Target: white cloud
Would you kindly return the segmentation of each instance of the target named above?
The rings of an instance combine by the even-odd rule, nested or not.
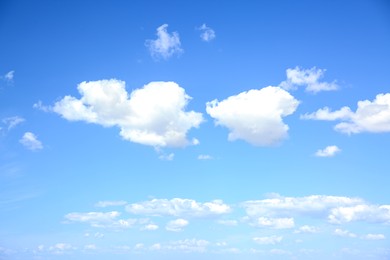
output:
[[[53,110],[53,108],[52,107],[43,105],[42,101],[40,99],[38,102],[33,104],[33,108],[36,109],[40,110],[44,112],[52,112]]]
[[[190,223],[187,220],[183,219],[177,219],[175,220],[169,221],[166,226],[166,230],[176,232],[182,231],[184,227],[185,227]]]
[[[133,142],[156,147],[182,147],[190,144],[186,136],[188,131],[194,127],[198,127],[203,120],[202,114],[192,111],[186,112],[185,108],[190,98],[180,86],[173,82],[152,82],[139,89],[133,90],[130,95],[125,88],[125,82],[114,79],[109,80],[104,80],[87,82],[83,82],[78,85],[78,89],[82,97],[80,99],[70,96],[66,96],[54,105],[53,110],[66,119],[72,121],[84,121],[89,123],[93,123],[108,127],[116,126],[120,128],[120,135],[125,139]]]
[[[84,249],[87,250],[96,250],[97,248],[98,247],[94,244],[88,244],[84,246]]]
[[[386,239],[385,235],[381,234],[368,234],[364,236],[363,235],[362,239],[371,240],[381,240]]]
[[[333,145],[331,146],[327,146],[326,148],[318,150],[315,154],[318,157],[331,157],[335,155],[337,153],[341,151],[337,146]]]
[[[381,205],[381,206],[365,204],[360,204],[352,206],[342,206],[331,209],[328,218],[329,223],[339,224],[346,223],[354,221],[362,221],[378,223],[385,223],[390,224],[390,205]]]
[[[96,207],[104,207],[119,206],[123,206],[127,204],[127,202],[123,200],[118,200],[120,201],[100,201],[95,204]]]
[[[216,38],[215,31],[211,28],[206,25],[207,24],[203,24],[197,29],[201,30],[201,32],[200,36],[203,41],[207,42],[211,41]]]
[[[261,217],[257,217],[259,218],[252,219],[250,223],[251,225],[255,227],[266,228],[283,229],[287,229],[292,228],[295,226],[294,219],[292,218],[275,218]]]
[[[72,222],[82,222],[90,224],[93,227],[102,228],[119,229],[123,229],[132,228],[140,220],[134,219],[116,219],[122,214],[117,211],[112,211],[110,212],[99,212],[77,213],[78,212],[66,214],[64,218]]]
[[[293,232],[295,233],[318,233],[319,231],[320,230],[316,227],[305,225],[303,226],[302,226],[298,229]]]
[[[8,83],[12,83],[14,78],[14,73],[16,72],[12,70],[12,71],[7,72],[5,75],[1,76],[0,75],[0,79],[2,79]]]
[[[181,54],[183,51],[181,48],[181,44],[178,32],[174,32],[170,34],[167,30],[169,24],[164,24],[157,28],[157,40],[148,40],[144,43],[149,49],[150,53],[153,57],[157,59],[162,58],[167,59],[176,54],[177,55]]]
[[[158,243],[153,244],[150,248],[148,249],[153,250],[176,251],[189,253],[192,252],[196,252],[201,253],[206,252],[207,248],[210,244],[210,242],[206,240],[200,239],[183,239],[185,240],[172,241],[164,244]]]
[[[158,225],[154,224],[147,224],[147,225],[143,227],[143,230],[153,231],[158,229],[159,227]]]
[[[276,144],[280,142],[287,137],[287,133],[289,128],[283,121],[283,117],[290,115],[295,111],[300,101],[297,100],[286,91],[278,87],[269,86],[258,90],[253,89],[228,98],[222,101],[214,100],[206,103],[206,110],[208,114],[216,120],[216,124],[224,126],[228,128],[230,132],[227,138],[231,141],[241,139],[251,144],[258,146],[268,146]]]
[[[198,160],[209,160],[213,159],[213,157],[209,155],[203,154],[202,154],[198,156]]]
[[[159,155],[159,158],[160,160],[171,161],[174,159],[174,153],[169,153],[171,154],[163,154]]]
[[[253,240],[257,243],[263,245],[274,245],[281,242],[283,238],[282,236],[267,236],[265,237],[254,237]]]
[[[10,130],[20,124],[26,121],[25,120],[25,119],[21,117],[17,116],[12,116],[14,117],[8,117],[3,119],[2,121],[6,126],[8,130]]]
[[[357,235],[349,231],[340,229],[336,229],[334,232],[335,235],[338,236],[345,237],[356,238],[357,236]]]
[[[36,135],[30,132],[26,132],[23,136],[19,141],[20,143],[28,149],[31,150],[38,150],[43,149],[43,145],[42,145],[41,141],[39,141]]]
[[[306,91],[309,92],[316,93],[322,91],[329,91],[338,89],[338,85],[334,82],[328,83],[330,82],[320,82],[320,80],[323,76],[326,70],[318,69],[314,67],[310,69],[302,69],[298,67],[293,68],[295,69],[288,68],[286,71],[287,80],[282,82],[279,86],[287,90],[293,90],[300,86],[304,86]]]
[[[338,120],[342,121],[334,127],[336,131],[349,134],[367,132],[375,133],[386,132],[390,132],[390,93],[383,94],[378,94],[373,101],[366,100],[357,102],[357,109],[354,113],[349,107],[344,107],[339,110],[332,111],[327,107],[318,110],[310,114],[305,114],[301,116],[302,119],[321,120],[326,120],[331,121]]]
[[[220,200],[214,200],[210,202],[201,203],[194,200],[188,199],[175,198],[170,200],[164,199],[155,199],[148,201],[137,203],[131,204],[126,206],[126,210],[131,213],[152,216],[174,216],[178,217],[182,216],[191,217],[206,217],[224,214],[229,213],[231,209],[229,205],[225,204]]]

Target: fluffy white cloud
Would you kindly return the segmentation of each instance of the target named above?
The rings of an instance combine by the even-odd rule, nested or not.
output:
[[[2,121],[5,125],[8,130],[10,130],[20,124],[26,121],[25,120],[25,119],[21,117],[17,116],[12,116],[14,117],[8,117],[3,119]]]
[[[330,215],[329,213],[328,219],[330,223],[339,224],[355,221],[377,222],[390,224],[390,205],[381,205],[381,206],[365,204],[357,204],[359,205],[337,207],[330,210]]]
[[[263,245],[274,245],[281,242],[283,238],[282,236],[267,236],[265,237],[254,237],[253,240],[257,243]]]
[[[225,204],[220,200],[216,200],[209,202],[201,203],[194,200],[188,199],[175,198],[170,200],[164,199],[153,199],[149,201],[138,203],[131,204],[126,206],[126,210],[131,213],[152,216],[174,216],[178,217],[182,216],[191,217],[206,217],[224,214],[228,213],[232,210],[229,205]]]
[[[262,200],[248,201],[242,203],[242,204],[252,225],[258,225],[262,223],[267,223],[268,218],[290,218],[296,216],[323,218],[327,219],[329,223],[340,224],[355,221],[362,221],[376,223],[386,223],[390,224],[390,205],[372,205],[359,198],[353,198],[337,196],[314,195],[303,197],[283,197],[275,194],[274,197]]]
[[[151,55],[155,58],[162,58],[167,59],[176,54],[180,54],[184,51],[181,48],[181,44],[178,32],[174,32],[170,34],[167,30],[169,24],[164,24],[157,28],[157,39],[153,40],[147,40],[145,44],[149,49]]]
[[[292,228],[295,226],[294,219],[292,218],[277,218],[261,217],[257,217],[259,218],[252,219],[250,223],[250,225],[254,226],[255,227],[266,228],[283,229],[287,229]]]
[[[331,146],[327,146],[326,148],[318,150],[315,154],[318,157],[331,157],[335,155],[337,153],[341,151],[337,146],[333,145]]]
[[[390,93],[386,93],[384,94],[378,94],[373,101],[366,100],[357,102],[357,109],[354,113],[349,107],[344,107],[339,110],[332,111],[327,107],[320,109],[315,112],[309,114],[305,114],[301,116],[302,119],[321,120],[325,120],[332,121],[337,120],[342,121],[335,125],[335,130],[348,134],[366,132],[376,133],[385,132],[390,132]]]
[[[175,220],[169,221],[166,226],[166,230],[176,232],[182,231],[184,227],[185,227],[190,223],[187,220],[183,219],[177,219]]]
[[[199,27],[199,30],[201,30],[201,32],[200,36],[203,41],[207,42],[211,41],[216,37],[215,32],[212,28],[209,27],[205,24],[201,24],[203,25]]]
[[[310,69],[303,69],[296,67],[293,69],[290,68],[286,70],[286,74],[287,78],[285,82],[284,80],[279,86],[287,90],[293,90],[300,86],[304,86],[306,91],[316,93],[322,91],[327,91],[334,90],[338,89],[338,85],[334,82],[328,83],[330,82],[320,82],[320,80],[323,76],[326,70],[318,69],[314,67]]]
[[[121,201],[100,201],[95,204],[96,207],[102,207],[119,206],[123,206],[127,204],[127,202],[123,200],[119,200]]]
[[[286,91],[278,87],[269,86],[258,90],[253,89],[228,98],[222,101],[214,100],[206,103],[206,110],[209,115],[216,120],[216,124],[227,127],[230,131],[228,138],[231,141],[241,139],[251,144],[258,146],[268,146],[276,144],[287,137],[287,133],[289,128],[283,121],[283,117],[290,115],[295,111],[299,103],[295,98]]]
[[[43,145],[42,145],[41,141],[39,141],[36,135],[30,132],[26,132],[23,136],[19,141],[20,143],[28,149],[31,150],[38,150],[43,149]]]
[[[185,108],[188,102],[191,98],[185,93],[185,90],[173,82],[152,82],[146,85],[142,89],[137,89],[128,94],[125,88],[125,82],[114,79],[109,80],[104,80],[87,82],[83,82],[78,85],[78,90],[82,96],[80,99],[70,96],[66,96],[54,105],[53,111],[59,114],[66,119],[72,121],[84,121],[102,125],[106,127],[117,126],[120,128],[120,134],[124,139],[137,143],[159,147],[181,147],[190,144],[186,136],[188,131],[194,127],[198,127],[203,120],[202,114],[192,111],[186,112]]]
[[[345,237],[356,238],[357,236],[356,234],[349,231],[348,230],[336,229],[334,232],[335,235],[338,236]]]

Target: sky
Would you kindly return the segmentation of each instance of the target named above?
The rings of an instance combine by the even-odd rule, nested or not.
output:
[[[305,1],[202,1],[12,1],[2,0],[0,7],[0,259],[228,259],[390,259],[390,76],[390,4],[386,1]]]

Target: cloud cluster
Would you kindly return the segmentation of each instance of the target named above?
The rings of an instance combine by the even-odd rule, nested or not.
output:
[[[278,87],[269,86],[258,90],[254,89],[229,97],[223,101],[214,100],[206,103],[206,110],[209,115],[215,119],[216,124],[227,127],[230,131],[228,137],[230,141],[241,139],[255,146],[267,146],[274,145],[286,138],[289,127],[283,121],[283,117],[293,114],[300,102],[286,91]]]
[[[37,136],[34,134],[30,132],[26,132],[23,136],[19,141],[20,143],[28,149],[31,150],[38,150],[43,149],[43,146],[40,140],[38,140]]]
[[[208,217],[220,215],[229,213],[231,209],[229,205],[225,204],[220,200],[216,200],[209,202],[201,203],[194,200],[188,199],[175,198],[170,200],[164,199],[152,199],[152,200],[139,203],[129,204],[126,208],[127,211],[133,214],[137,214],[149,216],[164,216],[187,217]]]
[[[342,121],[335,126],[335,130],[340,132],[349,134],[367,132],[375,133],[386,132],[390,132],[390,93],[386,93],[384,94],[378,94],[373,101],[366,100],[357,102],[357,109],[354,113],[349,107],[342,107],[340,110],[332,111],[327,107],[320,109],[315,112],[309,114],[305,114],[301,116],[302,119],[321,120],[333,121],[337,120]]]
[[[158,59],[160,58],[167,59],[174,55],[178,55],[182,53],[180,38],[178,33],[174,32],[170,34],[167,30],[169,24],[164,24],[157,28],[157,39],[153,40],[147,40],[145,43],[149,49],[150,53],[154,58]]]
[[[198,28],[201,32],[200,36],[203,41],[207,42],[211,41],[216,38],[215,31],[211,28],[209,27],[205,24],[201,24],[203,25]]]
[[[341,150],[341,149],[334,145],[330,146],[327,146],[326,148],[318,150],[315,154],[315,156],[320,157],[331,157],[335,155],[335,154],[340,152]]]
[[[319,218],[326,218],[329,223],[336,224],[348,223],[355,221],[363,221],[377,223],[390,223],[390,205],[372,205],[359,198],[353,198],[337,196],[314,195],[303,197],[286,197],[275,195],[274,197],[262,200],[247,201],[242,203],[242,207],[244,208],[251,223],[256,226],[266,226],[265,223],[272,227],[276,220],[280,221],[281,219],[287,221],[287,219],[300,216]]]
[[[305,87],[305,91],[315,93],[322,91],[329,91],[338,89],[338,85],[334,82],[321,82],[320,79],[324,76],[325,70],[319,69],[315,67],[308,69],[303,69],[296,67],[292,69],[290,68],[286,70],[286,74],[287,78],[285,81],[281,82],[279,86],[284,89],[289,90],[293,90],[299,87]]]
[[[64,118],[71,121],[84,121],[89,123],[93,123],[108,127],[116,126],[120,128],[120,134],[124,139],[137,143],[158,147],[182,147],[191,143],[186,136],[188,131],[194,127],[198,127],[203,120],[202,114],[192,111],[186,112],[185,108],[190,98],[180,86],[173,82],[152,82],[139,89],[134,90],[129,94],[125,88],[125,82],[114,79],[87,82],[83,82],[78,85],[78,90],[81,95],[80,99],[70,96],[66,96],[54,104],[53,111],[59,114]],[[197,140],[191,142],[195,144]]]

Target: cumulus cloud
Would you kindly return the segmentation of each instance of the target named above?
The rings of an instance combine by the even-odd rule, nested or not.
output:
[[[337,153],[341,151],[337,146],[333,145],[331,146],[327,146],[326,148],[318,150],[315,154],[315,156],[320,157],[331,157],[335,155]]]
[[[96,207],[104,207],[119,206],[123,206],[127,204],[127,202],[123,200],[118,200],[120,201],[100,201],[95,204]]]
[[[265,237],[254,237],[253,240],[257,243],[263,245],[274,245],[281,242],[283,238],[282,236],[267,236]]]
[[[153,231],[159,229],[159,226],[155,224],[149,224],[145,225],[142,229],[144,230]]]
[[[209,27],[205,24],[201,24],[203,25],[198,28],[201,32],[200,36],[203,41],[207,42],[211,41],[216,38],[215,31],[211,28]]]
[[[229,213],[231,209],[229,205],[225,204],[220,200],[214,200],[210,202],[201,203],[194,200],[188,199],[175,198],[170,200],[164,199],[155,199],[148,201],[137,203],[131,204],[126,206],[126,210],[131,213],[152,216],[174,216],[179,217],[183,216],[190,217],[206,217],[220,215],[224,214]]]
[[[8,130],[10,130],[20,124],[26,121],[25,120],[25,119],[19,116],[15,116],[11,117],[8,117],[3,119],[2,121],[5,125]]]
[[[227,127],[230,132],[227,138],[231,141],[241,139],[253,145],[260,146],[268,146],[276,144],[280,142],[287,137],[287,133],[289,128],[283,121],[283,117],[290,115],[295,111],[300,101],[297,100],[286,91],[278,87],[269,86],[258,90],[253,89],[228,98],[222,101],[214,100],[206,103],[206,110],[209,115],[215,119],[216,124]]]
[[[322,91],[329,91],[338,89],[338,85],[334,82],[321,82],[320,79],[324,76],[325,70],[314,67],[310,69],[303,69],[296,67],[292,69],[290,68],[286,70],[286,74],[287,78],[286,81],[281,82],[279,86],[284,89],[289,90],[294,90],[301,86],[305,87],[305,91],[315,93]]]
[[[248,201],[241,203],[247,214],[247,217],[253,225],[258,225],[263,223],[267,223],[268,218],[291,218],[297,216],[320,218],[325,218],[330,223],[335,224],[339,224],[357,221],[362,221],[374,223],[383,223],[390,224],[390,205],[372,205],[359,198],[353,198],[337,196],[314,195],[303,197],[285,197],[274,194],[274,197],[262,200]]]
[[[87,82],[83,82],[78,85],[78,90],[81,95],[80,99],[70,96],[66,96],[54,104],[53,111],[59,114],[64,118],[71,121],[84,121],[89,123],[93,123],[108,127],[116,126],[120,128],[120,135],[126,140],[137,143],[157,147],[182,147],[195,142],[187,140],[187,132],[194,127],[198,127],[203,120],[202,114],[192,111],[184,111],[187,104],[190,98],[180,86],[173,82],[152,82],[139,89],[134,90],[129,94],[125,88],[125,82],[114,79]]]
[[[30,132],[26,132],[23,136],[19,141],[20,143],[28,149],[31,150],[38,150],[43,149],[43,145],[42,145],[41,141],[39,141],[36,135]]]
[[[178,33],[174,32],[170,34],[167,30],[169,24],[164,24],[157,28],[157,39],[153,40],[148,40],[144,43],[149,49],[150,53],[152,57],[158,59],[160,58],[167,59],[174,55],[178,55],[182,53],[180,38]]]
[[[177,219],[175,220],[169,221],[166,226],[166,230],[175,232],[179,232],[183,230],[183,228],[187,226],[190,223],[187,220],[183,219]]]
[[[385,132],[390,132],[390,93],[383,94],[378,94],[373,101],[366,100],[358,102],[356,111],[354,112],[348,107],[342,107],[340,110],[332,111],[327,107],[320,109],[315,112],[309,114],[305,114],[301,116],[302,119],[336,121],[334,120],[342,121],[333,128],[337,131],[344,133],[350,134],[366,132],[376,133]]]

